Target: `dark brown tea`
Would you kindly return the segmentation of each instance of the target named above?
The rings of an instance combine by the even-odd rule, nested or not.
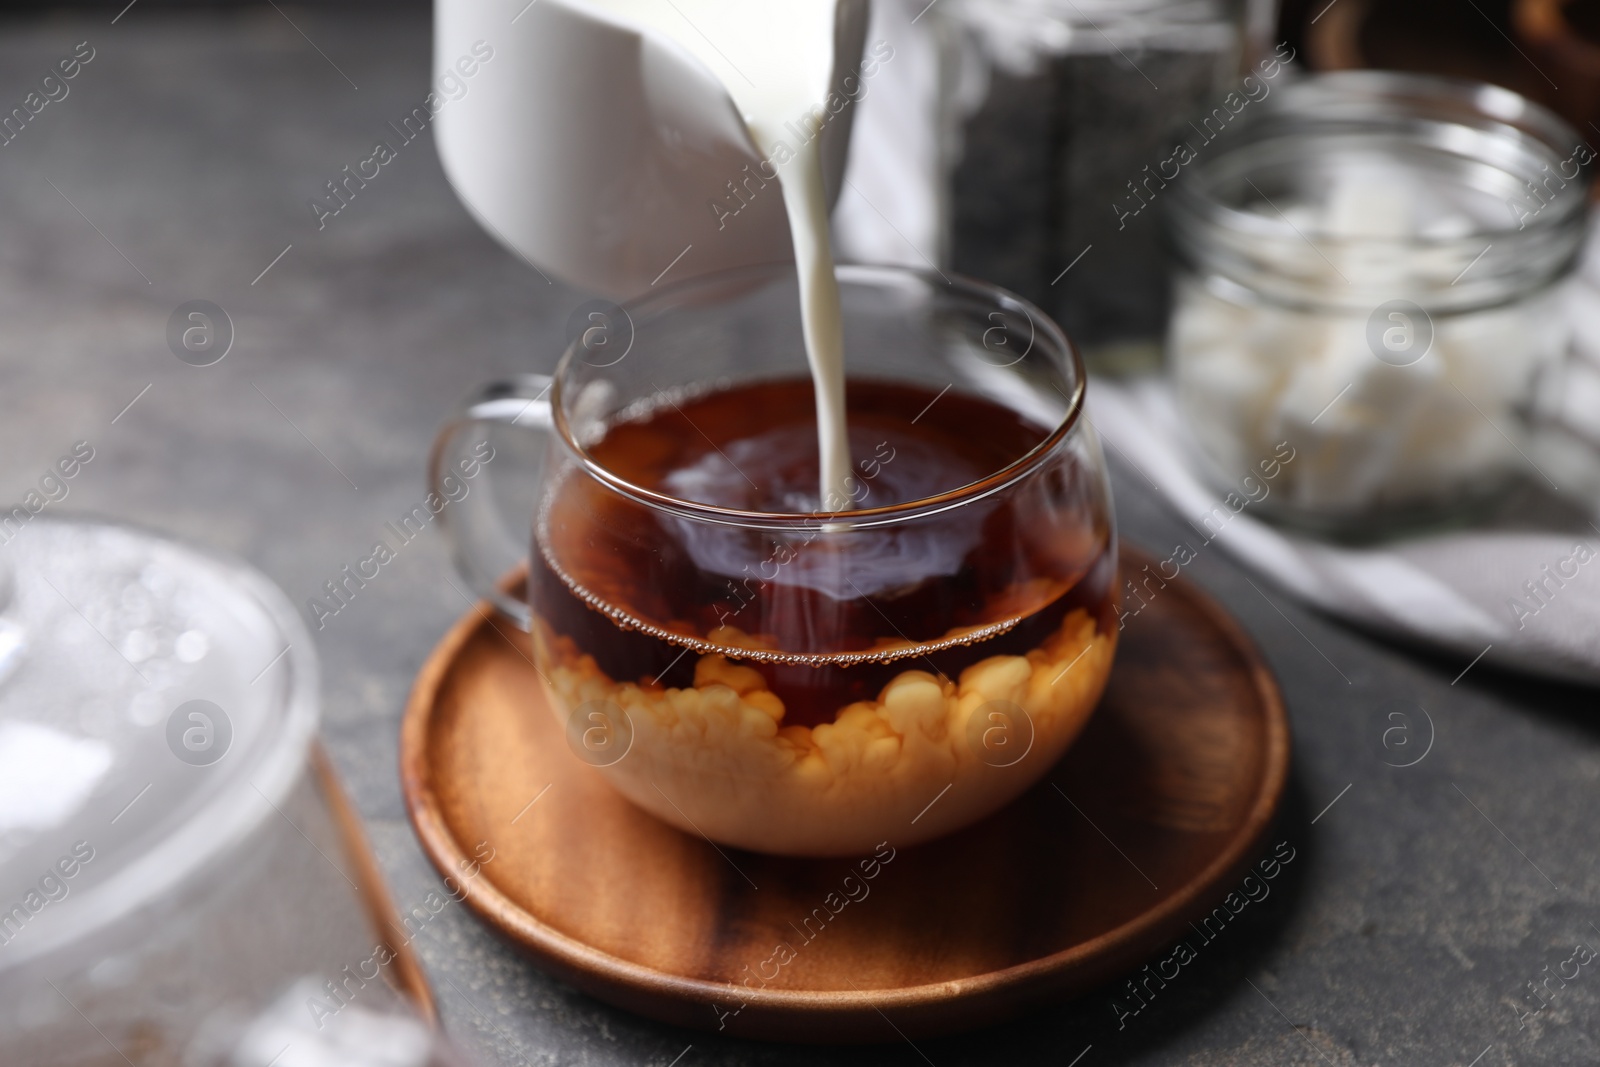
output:
[[[954,679],[975,662],[997,655],[1021,656],[1038,647],[1073,610],[1085,611],[1102,633],[1111,630],[1114,568],[1109,519],[1091,485],[1093,474],[1067,462],[1023,487],[904,525],[837,531],[817,500],[818,458],[812,388],[808,380],[781,380],[664,401],[632,419],[615,423],[589,451],[594,460],[633,485],[683,500],[748,511],[811,514],[815,518],[798,529],[761,531],[701,522],[656,512],[576,472],[557,488],[543,515],[531,590],[537,614],[555,634],[569,638],[611,680],[664,689],[692,687],[702,655],[715,653],[758,674],[784,707],[783,726],[815,726],[877,693],[908,668]],[[873,508],[923,499],[979,482],[1024,456],[1051,432],[986,399],[896,383],[852,381],[847,396],[851,451],[856,463],[850,508]]]

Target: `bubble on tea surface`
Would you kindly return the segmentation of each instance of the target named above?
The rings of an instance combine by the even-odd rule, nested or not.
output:
[[[816,430],[810,425],[792,425],[732,441],[665,476],[664,489],[674,497],[739,510],[815,515],[818,521],[835,512],[901,504],[949,491],[980,479],[985,472],[971,461],[906,433],[851,426],[850,445],[855,468],[846,489],[854,498],[845,508],[823,509],[819,498]],[[781,547],[767,536],[737,527],[671,519],[679,542],[700,570],[732,578],[756,574],[769,581],[807,589],[844,601],[874,595],[957,574],[982,534],[982,523],[993,505],[980,504],[942,514],[938,522],[878,528],[870,536],[852,539],[845,554],[827,551],[828,532],[800,530]]]
[[[627,712],[611,700],[591,700],[576,706],[568,716],[566,734],[569,746],[577,757],[592,766],[605,767],[617,763],[629,753],[634,739],[633,723]]]
[[[996,768],[1011,767],[1021,762],[1031,751],[1035,738],[1035,728],[1031,717],[1024,708],[1014,702],[1006,700],[993,700],[974,710],[967,723],[967,741],[969,749],[980,762]]]

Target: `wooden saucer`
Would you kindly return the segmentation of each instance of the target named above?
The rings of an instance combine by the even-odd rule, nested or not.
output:
[[[1084,734],[1043,781],[1002,812],[952,837],[896,852],[869,881],[844,882],[860,861],[778,858],[718,847],[660,822],[623,799],[572,753],[543,700],[526,636],[482,605],[458,622],[424,665],[409,701],[401,736],[402,783],[415,831],[440,872],[454,874],[475,853],[492,856],[468,887],[468,905],[548,970],[601,1000],[671,1023],[759,1038],[807,1041],[889,1041],[992,1023],[1049,1000],[1072,996],[1137,968],[1225,895],[1252,861],[1285,786],[1289,732],[1277,685],[1248,639],[1218,605],[1184,577],[1169,582],[1126,622],[1108,690]],[[1123,546],[1124,574],[1143,568],[1151,557]],[[825,926],[801,924],[827,901],[838,911]]]

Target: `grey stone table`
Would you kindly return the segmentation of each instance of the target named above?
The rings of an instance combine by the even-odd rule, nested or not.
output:
[[[550,367],[579,294],[549,283],[494,244],[470,220],[445,183],[428,133],[409,144],[323,229],[306,204],[423,98],[431,75],[427,13],[253,7],[176,13],[136,4],[112,24],[115,9],[8,21],[0,30],[0,113],[20,103],[51,65],[86,40],[94,53],[69,88],[0,149],[0,496],[18,499],[74,440],[90,440],[97,453],[62,505],[146,523],[252,560],[301,604],[421,498],[423,461],[434,426],[468,386],[494,375]],[[447,910],[417,940],[452,1035],[482,1064],[1079,1064],[1573,1065],[1600,1062],[1600,962],[1565,964],[1579,942],[1600,948],[1600,709],[1593,693],[1510,677],[1394,649],[1302,610],[1275,588],[1255,589],[1228,559],[1206,552],[1190,569],[1254,634],[1284,686],[1297,740],[1296,771],[1279,833],[1298,853],[1265,902],[1252,906],[1138,1014],[1119,1018],[1110,989],[993,1031],[855,1050],[773,1046],[672,1029],[609,1008],[540,973],[457,906]],[[419,901],[439,884],[405,820],[396,774],[396,729],[413,673],[464,605],[435,530],[414,543],[316,636],[325,668],[326,734],[402,905]],[[203,297],[226,307],[237,330],[232,352],[213,367],[186,366],[168,351],[166,321],[178,304]],[[1115,487],[1124,535],[1165,555],[1186,531],[1133,473],[1119,468]],[[1388,709],[1421,705],[1437,727],[1431,753],[1407,769],[1391,734]],[[1527,983],[1564,969],[1538,1001]]]

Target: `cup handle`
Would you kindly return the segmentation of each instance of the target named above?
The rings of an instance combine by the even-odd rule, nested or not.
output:
[[[511,493],[496,493],[491,469],[505,486],[538,486],[542,476],[544,445],[553,425],[548,396],[553,378],[542,374],[523,374],[485,385],[461,403],[438,433],[430,455],[428,477],[430,491],[445,502],[438,514],[456,569],[474,593],[487,600],[525,632],[531,628],[531,610],[526,602],[507,592],[500,584],[504,576],[524,561],[530,545],[534,503],[511,522],[499,499]],[[516,428],[520,444],[533,446],[540,458],[531,472],[522,464],[513,473],[493,466],[506,450],[506,434],[494,434],[501,427]],[[491,438],[500,435],[503,449],[494,449]]]

